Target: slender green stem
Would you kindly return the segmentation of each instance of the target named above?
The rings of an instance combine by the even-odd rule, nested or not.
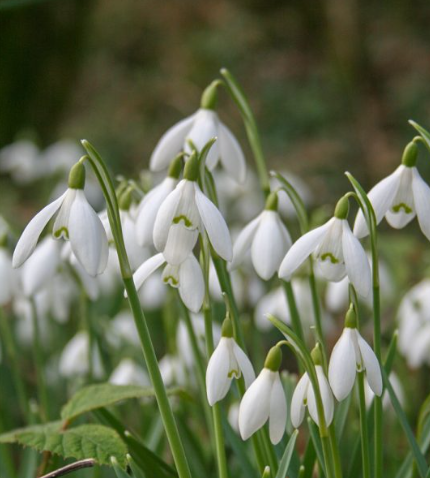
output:
[[[31,306],[33,330],[33,351],[34,363],[36,371],[37,385],[39,403],[41,410],[41,416],[43,421],[49,421],[50,417],[50,412],[49,397],[45,379],[44,361],[40,339],[40,331],[36,305],[34,299],[30,299]]]
[[[17,356],[18,358],[16,343],[11,330],[8,317],[6,315],[2,307],[0,307],[0,330],[7,356],[8,356],[12,373],[12,377],[18,398],[19,405],[24,416],[29,423],[30,415],[29,402],[24,381],[22,377]]]
[[[191,478],[191,475],[185,453],[176,424],[163,381],[145,317],[141,308],[138,295],[132,277],[123,277],[123,280],[134,319],[141,343],[143,352],[148,370],[155,393],[166,433],[179,476],[181,478]]]
[[[80,297],[79,296],[80,314],[81,318],[84,328],[87,332],[88,338],[88,348],[87,352],[88,368],[88,381],[90,384],[93,380],[94,375],[93,358],[93,351],[95,343],[93,330],[91,326],[91,322],[90,318],[87,295],[84,289],[80,283],[81,286]]]
[[[304,334],[300,317],[295,298],[294,292],[290,281],[281,281],[284,289],[288,304],[290,312],[292,326],[294,331],[303,343],[305,342]]]
[[[364,371],[357,372],[357,379],[359,395],[360,422],[361,432],[362,463],[363,469],[363,478],[370,478],[371,474],[370,469],[370,460],[369,443],[369,439],[367,421],[366,403],[365,396],[365,382]]]
[[[340,458],[339,449],[336,437],[336,428],[333,422],[329,427],[329,437],[332,456],[334,467],[334,473],[336,478],[342,478],[342,471]]]
[[[323,357],[324,363],[324,369],[327,370],[327,361],[326,344],[322,324],[322,320],[320,302],[319,302],[317,286],[313,269],[313,260],[311,256],[309,260],[310,264],[309,282],[311,293],[313,309],[318,342],[320,342],[322,346]]]

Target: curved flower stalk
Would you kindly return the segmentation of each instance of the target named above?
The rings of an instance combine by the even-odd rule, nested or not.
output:
[[[167,197],[176,187],[182,168],[183,154],[180,154],[171,162],[167,177],[158,185],[146,194],[138,207],[136,222],[136,237],[137,243],[141,246],[148,247],[153,245],[153,233],[155,220],[159,209],[161,205]]]
[[[217,88],[220,82],[213,82],[202,94],[201,107],[197,112],[181,121],[169,129],[160,139],[150,159],[150,170],[159,171],[167,168],[172,158],[181,150],[191,154],[190,141],[199,152],[214,137],[219,139],[207,156],[206,163],[209,170],[213,170],[220,161],[225,170],[238,182],[244,182],[246,174],[246,162],[239,143],[231,132],[219,118],[215,110],[217,99]]]
[[[86,200],[83,190],[85,183],[85,166],[79,161],[71,170],[69,178],[69,188],[64,194],[40,211],[30,222],[25,229],[18,242],[13,255],[13,267],[19,267],[26,261],[33,252],[43,230],[52,217],[58,212],[53,228],[53,236],[58,239],[62,237],[69,241],[74,254],[82,266],[92,277],[102,273],[106,267],[108,256],[108,243],[105,231],[99,218]]]
[[[348,197],[344,197],[339,200],[335,210],[334,217],[323,225],[307,233],[295,242],[286,255],[281,264],[278,275],[285,280],[289,280],[294,271],[300,266],[309,255],[313,253],[322,276],[331,281],[337,282],[341,280],[347,275],[359,294],[366,297],[371,289],[371,272],[366,254],[362,246],[351,230],[347,220],[349,208]]]
[[[255,373],[252,365],[249,359],[241,348],[237,344],[233,336],[233,328],[230,318],[227,317],[224,321],[221,334],[221,338],[209,361],[206,373],[206,382],[208,403],[212,406],[226,396],[231,385],[233,378],[238,379],[243,375],[247,389],[255,379]]]
[[[245,258],[246,253],[251,249],[252,255],[252,263],[258,275],[265,280],[269,280],[276,272],[282,259],[292,244],[291,238],[287,229],[282,222],[278,212],[278,197],[277,192],[272,192],[267,199],[265,210],[246,226],[240,233],[235,242],[233,249],[233,259],[230,267],[234,270]]]
[[[292,396],[291,409],[291,420],[293,427],[298,428],[301,424],[305,415],[306,407],[308,408],[309,414],[315,423],[320,426],[319,416],[314,388],[306,371],[299,381]],[[312,353],[312,357],[315,365],[315,369],[319,387],[324,414],[325,424],[328,428],[333,420],[334,410],[334,402],[332,393],[327,379],[323,371],[321,357],[320,353],[316,354],[315,349]]]
[[[350,393],[354,385],[357,373],[364,371],[368,383],[375,395],[380,396],[382,395],[383,386],[380,366],[375,354],[371,348],[361,336],[357,329],[357,322],[355,312],[351,306],[346,316],[345,323],[345,328],[340,338],[333,349],[329,365],[329,382],[335,396],[338,401],[344,400]]]
[[[430,218],[429,214],[430,206],[430,188],[421,177],[415,165],[418,153],[418,147],[415,140],[407,145],[403,154],[402,163],[393,173],[374,186],[368,193],[368,197],[373,207],[378,225],[384,217],[392,227],[398,229],[403,228],[417,216],[420,227],[424,235],[430,240]],[[354,234],[360,238],[365,236],[369,233],[363,212],[359,209],[354,226]]]
[[[149,259],[142,264],[133,275],[133,279],[137,290],[139,290],[147,278],[160,267],[166,263],[162,276],[162,281],[166,284],[178,289],[181,298],[185,305],[193,312],[198,312],[202,307],[205,291],[203,274],[198,261],[191,252],[184,261],[178,265],[173,265],[168,262],[163,254],[159,253]]]
[[[277,444],[281,440],[286,428],[287,410],[285,395],[279,373],[279,369],[282,359],[282,353],[280,347],[276,346],[269,351],[263,368],[259,375],[248,389],[242,399],[239,411],[239,428],[241,436],[243,440],[247,439],[269,421],[269,431],[270,439],[273,444]]]
[[[193,153],[185,165],[184,178],[163,202],[158,211],[155,222],[153,234],[154,244],[157,250],[162,252],[168,263],[175,265],[179,265],[189,256],[197,241],[200,232],[206,231],[210,242],[219,256],[228,261],[232,260],[232,246],[228,228],[222,215],[216,207],[203,193],[197,183],[199,168],[197,154]]]

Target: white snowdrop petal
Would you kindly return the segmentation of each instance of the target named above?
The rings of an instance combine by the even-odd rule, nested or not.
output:
[[[350,281],[354,286],[359,294],[366,298],[369,294],[371,289],[371,272],[368,259],[364,250],[360,242],[354,235],[350,229],[348,222],[344,219],[343,224],[342,242],[343,254],[345,262],[346,271]]]
[[[270,407],[270,399],[272,384],[272,372],[268,369],[264,368],[256,379],[247,390],[241,401],[239,412],[239,428],[242,439],[246,440],[255,432],[263,426],[269,417]]]
[[[324,416],[327,427],[330,425],[333,418],[334,410],[334,402],[332,393],[326,377],[323,372],[322,367],[317,365],[316,370],[321,396],[324,412]],[[312,386],[310,385],[307,396],[308,402],[308,407],[309,413],[316,424],[319,426],[319,420],[315,394]]]
[[[229,129],[220,121],[218,130],[219,134],[219,142],[221,162],[224,168],[237,182],[242,183],[245,181],[246,173],[246,163],[244,155],[238,142]]]
[[[59,209],[67,193],[67,191],[62,196],[45,207],[31,220],[23,232],[15,248],[12,261],[13,267],[16,268],[23,264],[33,251],[36,245],[40,235],[47,224],[52,217]]]
[[[218,137],[218,129],[219,119],[217,113],[214,111],[206,109],[199,109],[195,117],[195,120],[192,128],[187,135],[185,139],[190,139],[198,150],[200,152],[211,139]],[[210,171],[216,166],[219,158],[219,151],[218,140],[212,146],[206,158],[206,165]],[[190,154],[191,150],[188,144],[184,144],[184,150]]]
[[[197,184],[195,186],[195,200],[202,221],[208,235],[210,241],[215,250],[221,257],[227,261],[232,261],[232,247],[230,235],[225,221],[219,210],[216,207],[200,190]]]
[[[155,248],[159,251],[163,253],[168,237],[169,231],[173,221],[182,193],[182,191],[187,181],[183,180],[176,187],[166,198],[162,203],[158,210],[154,224],[153,233],[153,240]]]
[[[430,240],[430,188],[422,178],[417,170],[414,166],[412,173],[412,188],[414,200],[415,207],[417,216],[420,227],[424,235]]]
[[[355,381],[356,373],[356,360],[353,343],[352,344],[351,335],[352,329],[348,328],[345,328],[340,338],[333,349],[330,360],[328,374],[330,386],[337,400],[342,401],[348,396],[352,389]]]
[[[297,240],[290,248],[282,262],[279,271],[279,277],[280,277],[288,281],[293,273],[316,248],[321,241],[335,218],[333,218],[323,225],[307,233]]]
[[[310,382],[307,372],[300,379],[295,389],[292,398],[290,415],[291,413],[291,420],[292,424],[296,429],[300,426],[304,418],[305,412],[305,401],[307,398],[307,393]]]
[[[182,149],[186,135],[192,127],[195,117],[195,113],[177,123],[165,132],[157,144],[150,158],[150,169],[153,171],[160,171],[168,167],[170,163],[178,152]]]
[[[400,174],[404,166],[399,166],[393,173],[379,182],[369,191],[368,196],[369,200],[371,203],[375,213],[377,224],[379,224],[391,206],[397,192],[400,182]],[[359,239],[369,234],[368,227],[361,208],[360,208],[355,220],[354,227],[354,233]]]
[[[71,189],[69,188],[59,210],[54,222],[52,232],[53,236],[57,239],[62,238],[69,239],[69,232],[68,228],[69,224],[70,212],[76,198],[78,191],[77,189]]]
[[[278,372],[273,384],[270,400],[269,427],[269,431],[270,439],[273,445],[279,443],[282,438],[285,431],[287,415],[287,408],[285,394]]]
[[[175,265],[179,265],[190,255],[198,239],[198,230],[191,230],[186,228],[181,224],[173,224],[170,228],[167,241],[163,253],[166,260],[169,264]]]
[[[363,361],[366,372],[366,378],[373,392],[379,397],[382,393],[383,387],[381,369],[377,358],[374,352],[367,342],[362,338],[360,334],[356,330],[358,344]]]
[[[150,258],[141,265],[136,271],[133,275],[133,279],[136,289],[140,289],[145,280],[154,272],[166,262],[162,253],[159,253]]]
[[[217,402],[225,397],[232,380],[232,379],[228,377],[229,369],[229,357],[228,344],[225,338],[221,338],[220,342],[214,351],[209,361],[206,373],[206,386],[208,402],[212,406]]]
[[[245,383],[245,387],[248,388],[252,383],[255,379],[255,373],[251,362],[248,357],[245,353],[233,339],[233,352],[236,359],[243,375]]]
[[[188,258],[179,266],[179,290],[180,296],[185,305],[193,312],[197,313],[200,309],[203,303],[205,290],[203,274],[198,261],[193,254],[190,254]]]
[[[235,241],[233,248],[233,257],[232,261],[229,265],[229,269],[232,270],[239,266],[243,261],[247,252],[251,247],[254,236],[259,225],[261,220],[262,214],[260,214],[254,219],[240,232]]]
[[[280,227],[280,219],[277,212],[267,210],[263,212],[260,223],[254,237],[252,244],[252,259],[254,267],[258,275],[264,280],[268,280],[274,275],[287,251],[287,245],[285,244],[283,232]]]
[[[106,231],[101,220],[97,222],[100,232],[100,256],[98,268],[97,275],[102,274],[106,269],[108,263],[109,255],[109,244],[107,236]]]
[[[69,237],[72,250],[78,260],[89,275],[96,276],[98,272],[101,257],[102,247],[101,247],[103,236],[106,238],[106,234],[99,217],[89,204],[82,190],[77,190],[75,199],[70,209],[69,226]]]
[[[397,169],[400,169],[399,178],[399,184],[397,191],[390,208],[387,212],[385,217],[388,223],[393,227],[399,229],[405,227],[408,223],[412,221],[416,214],[412,185],[412,168],[406,167],[402,165]]]

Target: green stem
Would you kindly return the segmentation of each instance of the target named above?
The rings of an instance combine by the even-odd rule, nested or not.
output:
[[[0,330],[7,356],[9,358],[12,375],[21,411],[29,423],[30,412],[26,389],[24,381],[22,377],[17,356],[18,356],[16,344],[10,327],[9,320],[1,306],[0,309]]]
[[[91,325],[88,303],[86,293],[81,283],[80,286],[81,286],[80,297],[80,313],[84,328],[87,332],[88,336],[88,349],[87,353],[88,367],[88,382],[92,383],[94,375],[93,358],[93,351],[95,343],[93,331]]]
[[[290,281],[281,281],[284,289],[288,304],[290,312],[292,326],[294,331],[303,343],[305,342],[304,334],[300,317],[295,298],[294,292]]]
[[[33,326],[33,351],[34,363],[36,371],[37,384],[39,404],[41,409],[41,413],[42,421],[49,421],[50,417],[49,397],[44,374],[44,362],[40,340],[40,332],[39,323],[35,301],[32,297],[30,300],[31,306]]]
[[[124,286],[127,292],[128,298],[141,343],[143,352],[148,370],[155,393],[166,433],[179,476],[179,478],[191,478],[191,475],[183,446],[179,434],[160,371],[154,348],[152,342],[146,320],[140,305],[139,299],[132,277],[123,277]]]
[[[323,366],[325,371],[327,371],[327,361],[326,346],[322,323],[321,309],[318,294],[317,286],[313,269],[313,260],[311,256],[309,260],[310,264],[309,282],[311,293],[314,316],[318,342],[320,342],[322,346],[323,358],[324,362]]]
[[[363,478],[370,478],[370,462],[369,443],[369,439],[367,421],[366,403],[365,396],[365,382],[364,371],[357,372],[357,377],[359,396],[360,421],[361,433],[362,462],[363,470]]]
[[[336,437],[336,430],[333,422],[329,427],[329,437],[332,456],[334,467],[334,473],[336,478],[342,478],[342,471],[340,458],[339,449]]]

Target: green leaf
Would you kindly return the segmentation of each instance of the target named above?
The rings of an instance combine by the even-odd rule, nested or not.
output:
[[[112,456],[117,459],[121,466],[125,466],[126,460],[127,447],[116,431],[101,425],[88,424],[62,431],[63,423],[60,421],[47,423],[43,425],[36,425],[19,429],[0,435],[0,443],[17,443],[34,449],[40,452],[47,451],[61,456],[65,458],[74,458],[78,460],[90,458],[95,459],[98,464],[111,465],[110,459]]]
[[[324,473],[325,467],[325,462],[321,442],[316,425],[313,423],[312,419],[308,417],[307,422],[308,420],[308,425],[311,439],[313,443],[315,449],[319,464],[320,464],[322,473]]]
[[[296,440],[298,434],[298,430],[295,430],[292,434],[290,438],[286,447],[280,463],[278,471],[275,478],[284,478],[287,474],[290,464]]]
[[[129,466],[132,472],[134,478],[146,478],[145,474],[144,473],[133,458],[132,457],[132,456],[128,454],[126,458]]]
[[[139,386],[129,385],[115,385],[108,383],[103,383],[88,386],[78,391],[63,408],[61,414],[62,419],[67,420],[71,420],[84,413],[100,408],[109,406],[125,399],[155,397],[153,388],[144,388]],[[181,392],[179,389],[173,389],[167,392],[172,394]]]
[[[414,121],[413,120],[409,120],[409,122],[420,134],[425,141],[425,144],[429,150],[430,152],[430,133],[425,129]]]
[[[111,457],[111,464],[114,470],[117,477],[118,478],[130,478],[130,475],[120,467],[118,462],[116,458],[115,457]]]

